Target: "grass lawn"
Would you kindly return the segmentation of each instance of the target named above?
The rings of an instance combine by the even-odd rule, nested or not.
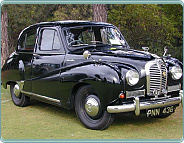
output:
[[[77,118],[74,111],[70,111],[57,107],[44,103],[36,101],[32,101],[31,105],[26,107],[19,107],[15,106],[11,100],[9,89],[7,91],[1,86],[1,137],[4,139],[181,139],[183,136],[183,109],[180,105],[176,110],[174,114],[169,117],[165,119],[157,119],[147,118],[143,115],[137,117],[133,115],[130,116],[121,114],[116,115],[116,117],[112,125],[107,129],[102,131],[90,130],[85,128],[80,122]]]

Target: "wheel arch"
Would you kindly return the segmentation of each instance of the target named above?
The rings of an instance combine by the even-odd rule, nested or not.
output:
[[[122,90],[122,88],[120,84],[119,84],[115,86],[115,84],[102,83],[98,83],[98,84],[91,82],[93,83],[82,82],[84,83],[77,83],[72,89],[71,95],[69,99],[70,105],[70,109],[73,109],[75,105],[74,102],[75,104],[75,97],[80,88],[88,85],[91,85],[94,90],[96,94],[99,98],[103,109],[105,110],[107,105],[110,104],[110,103],[118,98],[119,94]]]
[[[89,85],[91,84],[87,83],[81,82],[83,83],[77,83],[72,89],[72,90],[70,98],[71,108],[74,108],[75,104],[74,106],[75,101],[75,97],[79,89],[84,86]]]
[[[2,82],[3,87],[6,89],[8,88],[6,87],[12,83],[17,83],[14,81],[9,81],[5,82]]]

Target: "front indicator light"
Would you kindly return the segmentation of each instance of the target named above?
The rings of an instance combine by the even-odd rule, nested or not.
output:
[[[119,98],[123,99],[125,96],[122,92],[119,96]]]

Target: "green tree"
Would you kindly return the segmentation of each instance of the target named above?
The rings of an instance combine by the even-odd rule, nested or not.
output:
[[[17,43],[17,39],[20,32],[26,27],[35,23],[37,23],[43,21],[47,21],[49,17],[52,17],[54,12],[56,8],[57,10],[58,5],[50,5],[32,4],[13,4],[9,5],[3,5],[3,11],[5,11],[6,10],[8,14],[8,26],[9,44],[9,49],[10,53],[15,50],[16,45]]]
[[[92,6],[88,4],[62,4],[64,5],[59,5],[58,9],[54,12],[53,18],[51,20],[55,21],[58,20],[92,20]]]
[[[161,5],[161,6],[163,10],[163,11],[168,19],[173,22],[174,27],[178,29],[179,33],[180,34],[176,36],[174,35],[175,42],[173,44],[172,48],[169,49],[171,54],[172,52],[173,54],[173,56],[178,57],[182,62],[183,55],[183,51],[182,53],[183,49],[183,9],[182,5],[176,4],[163,4],[165,5]]]
[[[157,53],[155,54],[162,55],[163,53],[163,49],[165,45],[166,45],[172,49],[174,48],[174,43],[176,43],[176,37],[180,37],[181,36],[179,31],[172,20],[168,18],[164,12],[162,7],[158,5],[154,4],[148,5],[150,4],[132,4],[130,5],[111,5],[109,10],[108,13],[108,22],[112,23],[118,26],[123,34],[130,45],[132,47],[136,49],[139,49],[144,46],[148,46],[150,48],[150,52]]]
[[[183,10],[181,5],[173,5],[139,4],[131,4],[127,5],[123,4],[119,4],[115,5],[104,5],[107,12],[104,17],[108,16],[107,17],[107,22],[111,23],[117,26],[121,31],[132,48],[139,49],[144,46],[148,46],[151,52],[162,55],[164,46],[167,45],[170,54],[172,52],[172,56],[178,58],[182,60],[183,56],[182,52],[183,48]],[[14,51],[17,43],[17,39],[20,32],[26,27],[35,23],[44,21],[67,20],[88,20],[92,21],[94,17],[93,17],[96,11],[91,8],[94,7],[90,4],[67,4],[59,5],[55,4],[51,5],[39,4],[17,4],[11,5],[2,5],[2,14],[6,11],[8,19],[8,49],[5,51],[9,51],[9,55],[13,51]],[[102,11],[100,7],[99,11]]]

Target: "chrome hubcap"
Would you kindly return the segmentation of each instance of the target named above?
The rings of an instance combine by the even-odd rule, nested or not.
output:
[[[18,84],[16,84],[13,89],[14,91],[15,96],[18,97],[19,97],[20,93],[20,88]]]
[[[85,109],[88,115],[93,117],[97,115],[99,111],[99,104],[97,100],[95,98],[89,97],[86,101],[85,105]]]

